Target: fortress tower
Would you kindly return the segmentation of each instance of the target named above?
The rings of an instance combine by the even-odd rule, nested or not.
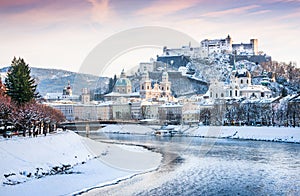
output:
[[[258,39],[250,39],[250,43],[252,44],[253,50],[253,54],[256,55],[258,54]]]

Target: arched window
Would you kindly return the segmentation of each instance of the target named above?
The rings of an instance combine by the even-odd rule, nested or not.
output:
[[[248,83],[246,84],[249,84],[248,78],[246,82]]]

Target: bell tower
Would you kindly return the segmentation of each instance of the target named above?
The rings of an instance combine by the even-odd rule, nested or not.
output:
[[[151,93],[152,89],[151,84],[151,80],[149,78],[149,74],[150,73],[146,72],[142,75],[142,79],[140,85],[140,94],[141,98],[142,98],[146,99],[151,98]]]
[[[169,76],[167,71],[165,70],[162,75],[162,82],[160,84],[160,89],[162,92],[162,96],[164,97],[168,97],[168,99],[171,95],[171,82],[169,82]]]

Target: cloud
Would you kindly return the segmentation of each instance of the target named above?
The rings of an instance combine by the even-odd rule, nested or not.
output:
[[[0,1],[0,7],[11,7],[16,6],[27,5],[33,3],[35,3],[39,0],[21,0],[15,1],[7,0],[4,0]]]
[[[289,12],[289,13],[280,17],[279,19],[299,19],[300,17],[300,9],[298,9],[292,12]]]
[[[100,23],[104,23],[109,21],[114,18],[115,18],[115,14],[112,8],[111,8],[109,0],[87,0],[92,6],[92,18],[94,22]]]
[[[193,0],[172,0],[168,1],[162,0],[157,0],[153,2],[153,3],[146,7],[137,11],[136,14],[136,15],[153,16],[157,17],[175,13],[181,10],[189,8],[194,6],[201,1],[197,0],[199,1]]]
[[[254,12],[248,14],[251,15],[256,15],[265,14],[271,12],[271,10],[261,10]]]
[[[14,29],[18,29],[23,28],[33,30],[46,28],[58,26],[62,24],[65,27],[69,25],[78,24],[79,20],[85,21],[87,14],[87,2],[81,2],[78,0],[74,0],[74,4],[69,4],[69,2],[63,1],[56,1],[46,0],[42,1],[34,0],[22,0],[17,3],[11,3],[1,2],[0,5],[2,6],[6,6],[6,8],[0,7],[6,10],[4,12],[0,12],[0,24],[1,28],[5,27],[5,30]]]
[[[236,8],[223,10],[219,11],[210,12],[200,15],[203,17],[221,17],[227,15],[233,15],[246,13],[247,11],[260,7],[259,5],[248,5],[250,6],[245,6]]]
[[[285,3],[289,3],[300,2],[300,0],[263,0],[264,2],[273,3],[278,2]]]

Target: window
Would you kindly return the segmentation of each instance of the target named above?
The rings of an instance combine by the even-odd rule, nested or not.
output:
[[[230,97],[232,97],[232,90],[230,90]]]
[[[246,82],[248,83],[246,84],[249,84],[248,78]]]
[[[162,87],[162,90],[164,90],[164,87]]]
[[[149,86],[147,86],[147,90],[149,90]]]
[[[210,92],[210,97],[212,97],[212,92]]]
[[[221,93],[221,97],[224,97],[224,95],[225,94]]]
[[[218,98],[218,94],[216,92],[216,98]]]
[[[243,79],[241,79],[241,84],[243,84]]]
[[[144,90],[144,85],[142,85],[142,90]]]
[[[239,91],[235,90],[235,96],[238,96],[238,92]]]
[[[261,97],[264,97],[265,96],[264,92],[261,92]]]

